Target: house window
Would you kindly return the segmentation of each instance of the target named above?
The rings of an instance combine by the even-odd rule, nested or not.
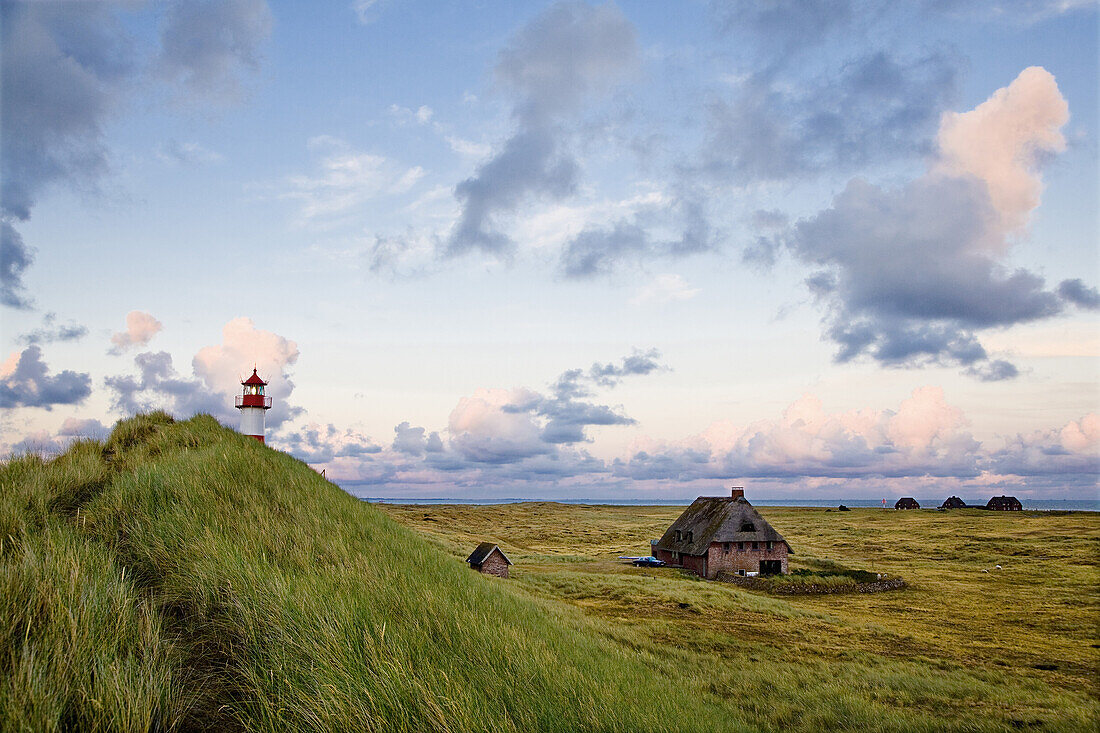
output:
[[[758,550],[758,543],[754,541],[753,543],[752,541],[752,550]]]
[[[738,546],[737,548],[738,552],[743,552],[744,550],[744,542],[738,542]]]
[[[687,541],[692,543],[693,539],[693,531],[689,531],[685,534],[687,534]]]
[[[769,551],[773,549],[773,545],[772,541],[768,541],[767,544],[767,550],[769,550]]]
[[[682,539],[682,533],[680,530],[676,530],[675,533],[675,537],[677,542],[680,542]]]
[[[729,542],[725,542],[724,545],[724,551],[725,553],[729,553],[731,548],[731,543]]]
[[[756,532],[755,527],[753,523],[749,522],[743,522],[740,529],[741,532]]]

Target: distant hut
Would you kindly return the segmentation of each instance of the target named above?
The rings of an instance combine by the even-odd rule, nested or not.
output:
[[[1022,511],[1022,504],[1016,497],[1012,496],[1003,496],[992,497],[986,505],[986,509],[998,511]]]
[[[920,509],[920,504],[913,498],[905,497],[900,499],[895,503],[894,508],[896,510],[903,510]]]
[[[466,561],[471,568],[479,572],[505,578],[509,578],[509,566],[513,564],[498,546],[490,542],[484,542],[479,544]]]
[[[732,489],[731,497],[699,497],[692,503],[653,546],[654,556],[672,566],[685,568],[707,579],[714,579],[719,571],[743,575],[750,572],[765,574],[785,574],[788,570],[787,556],[791,551],[789,544],[757,511],[744,497],[743,489]]]
[[[951,496],[943,502],[940,508],[943,509],[961,509],[966,508],[965,502],[960,498],[956,496]]]

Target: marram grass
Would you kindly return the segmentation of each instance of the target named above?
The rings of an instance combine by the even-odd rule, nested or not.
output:
[[[564,564],[551,564],[556,527],[531,532],[547,572],[520,566],[513,582],[471,573],[460,561],[464,537],[425,536],[344,493],[298,461],[221,427],[205,415],[181,423],[156,413],[120,422],[105,443],[81,442],[57,459],[12,458],[0,470],[0,731],[166,731],[470,731],[1007,730],[1022,722],[1033,729],[1080,730],[1096,723],[1096,704],[1090,689],[1072,693],[1042,680],[936,658],[917,643],[909,656],[839,645],[827,650],[818,641],[839,622],[827,604],[798,605],[703,582],[590,570],[583,545]],[[868,622],[858,629],[859,638],[882,641],[891,635]],[[533,514],[552,520],[555,512],[534,507]]]

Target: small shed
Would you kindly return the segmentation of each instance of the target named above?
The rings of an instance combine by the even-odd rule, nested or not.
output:
[[[943,509],[961,509],[966,508],[965,502],[960,498],[956,496],[951,496],[943,502],[940,508]]]
[[[913,498],[909,497],[905,497],[900,499],[895,503],[894,508],[896,510],[901,510],[920,509],[920,504]]]
[[[479,572],[505,578],[509,577],[509,566],[513,564],[498,546],[490,542],[484,542],[479,544],[466,561],[471,568]]]
[[[1022,504],[1015,496],[1003,496],[992,497],[988,502],[986,506],[987,510],[1004,511],[1022,511]]]

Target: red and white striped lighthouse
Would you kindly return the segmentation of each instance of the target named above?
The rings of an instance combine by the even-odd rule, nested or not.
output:
[[[256,368],[248,379],[241,382],[243,386],[243,394],[236,397],[235,406],[241,413],[240,433],[251,436],[263,443],[265,431],[265,412],[272,407],[271,397],[264,396],[264,387],[268,384],[258,376]]]

